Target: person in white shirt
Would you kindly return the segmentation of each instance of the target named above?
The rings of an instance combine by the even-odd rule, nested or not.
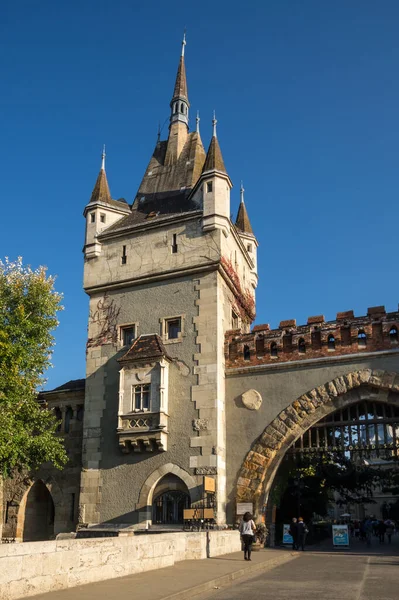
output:
[[[244,515],[240,525],[240,530],[241,538],[243,542],[244,546],[244,560],[248,560],[251,561],[251,556],[252,544],[254,540],[254,535],[256,528],[252,515],[248,511]]]

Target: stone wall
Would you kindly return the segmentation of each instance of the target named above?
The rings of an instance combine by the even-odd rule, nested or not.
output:
[[[181,560],[202,559],[230,552],[239,551],[241,547],[238,531],[213,531],[209,532],[162,534],[126,537],[74,540],[62,540],[16,544],[4,544],[0,546],[0,600],[9,600],[90,583],[170,566]]]

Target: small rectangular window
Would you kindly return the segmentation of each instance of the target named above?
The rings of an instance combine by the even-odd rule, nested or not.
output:
[[[167,340],[168,339],[177,339],[180,337],[181,329],[181,318],[179,317],[180,318],[175,318],[166,320],[166,328],[165,326]]]
[[[135,326],[133,325],[127,325],[129,326],[124,326],[120,328],[120,337],[121,343],[125,346],[129,345],[130,346],[135,338]]]
[[[105,223],[106,221],[106,215],[104,214],[100,214],[100,219],[101,223]]]
[[[150,384],[144,384],[132,386],[132,410],[137,412],[148,411],[150,410]]]
[[[248,244],[247,246],[247,250],[248,252],[252,252],[252,244]]]
[[[93,212],[94,213],[90,213],[90,222],[93,223],[95,222],[95,213]]]
[[[212,192],[213,190],[213,183],[211,182],[207,182],[206,186],[207,192],[208,193]]]
[[[121,264],[124,265],[127,263],[126,245],[123,245],[122,251]]]
[[[175,234],[173,234],[172,247],[172,253],[177,253],[178,249],[177,242],[177,235]]]

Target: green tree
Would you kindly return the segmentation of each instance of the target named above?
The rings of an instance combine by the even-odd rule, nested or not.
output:
[[[23,266],[21,257],[16,262],[0,261],[0,476],[9,477],[16,470],[35,469],[45,462],[50,462],[58,468],[62,468],[67,459],[62,439],[55,435],[57,422],[52,412],[45,409],[37,400],[37,391],[44,383],[43,375],[51,364],[50,360],[54,343],[52,332],[58,324],[57,311],[61,310],[61,296],[54,289],[54,278],[47,276],[45,267],[41,267],[34,271],[29,267]]]

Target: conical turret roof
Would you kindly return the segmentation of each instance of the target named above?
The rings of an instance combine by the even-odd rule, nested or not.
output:
[[[245,204],[243,200],[241,200],[235,224],[237,228],[242,232],[247,234],[254,235],[253,232],[248,215]]]
[[[188,93],[186,75],[184,56],[182,55],[180,59],[176,79],[172,101],[178,98],[185,98],[188,102]]]
[[[214,135],[211,140],[208,150],[206,158],[203,169],[203,173],[208,171],[217,170],[227,174],[222,155],[219,143],[217,137]]]

